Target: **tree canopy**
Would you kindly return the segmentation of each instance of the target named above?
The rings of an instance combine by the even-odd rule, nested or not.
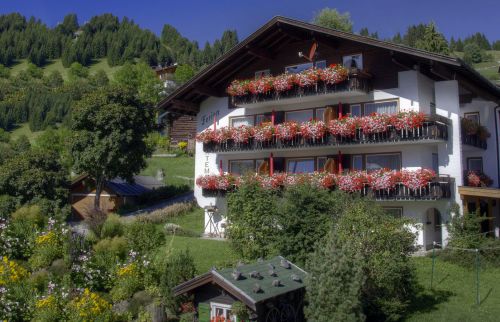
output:
[[[151,152],[147,146],[144,139],[151,130],[153,123],[153,114],[151,109],[138,100],[135,94],[126,88],[119,86],[110,86],[86,95],[78,102],[73,111],[71,128],[73,132],[70,147],[70,152],[74,160],[74,168],[78,173],[87,174],[96,181],[96,196],[94,205],[97,210],[100,205],[99,200],[104,181],[118,177],[131,181],[134,175],[138,173],[146,164],[145,159]]]
[[[320,26],[343,31],[349,32],[353,32],[353,23],[351,20],[349,12],[341,13],[336,9],[328,8],[324,8],[314,16],[313,23]]]

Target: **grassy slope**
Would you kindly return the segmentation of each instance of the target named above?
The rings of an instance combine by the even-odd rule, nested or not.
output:
[[[193,186],[194,174],[194,157],[179,156],[174,158],[167,158],[155,157],[148,159],[147,164],[147,168],[143,170],[141,174],[146,175],[152,176],[156,176],[158,169],[163,169],[165,176],[165,183],[169,185],[181,185],[185,184],[191,187]]]
[[[10,132],[11,136],[11,139],[15,139],[22,135],[26,135],[31,143],[33,143],[38,136],[44,132],[42,131],[36,132],[32,132],[29,127],[29,123],[25,123],[21,124],[16,128]]]
[[[89,66],[89,70],[91,74],[101,69],[105,71],[110,79],[112,79],[115,72],[120,68],[119,66],[111,67],[108,64],[106,59],[97,59],[94,63]],[[45,75],[49,74],[51,71],[56,70],[60,72],[64,79],[67,79],[68,75],[67,74],[68,69],[63,66],[60,59],[56,59],[48,63],[43,67]],[[11,71],[14,76],[22,70],[26,70],[28,61],[24,59],[19,61],[11,67]]]
[[[421,297],[419,302],[415,303],[419,306],[419,310],[409,317],[407,321],[498,321],[500,316],[500,268],[492,268],[482,269],[480,276],[480,291],[481,303],[478,307],[476,304],[476,286],[475,282],[476,274],[474,270],[468,270],[458,266],[437,259],[434,280],[435,290],[432,294],[430,290],[431,262],[431,258],[413,258],[417,268],[419,281],[425,290],[422,294],[432,295],[437,301],[429,301],[429,297]]]
[[[498,73],[500,65],[500,51],[495,51],[487,51],[488,54],[492,55],[493,59],[492,61],[475,64],[472,66],[480,73],[487,78],[499,84],[500,84],[500,74]],[[454,54],[458,57],[462,58],[464,53],[460,52],[455,52]]]

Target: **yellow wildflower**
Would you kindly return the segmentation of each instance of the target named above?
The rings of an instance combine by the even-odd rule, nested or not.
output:
[[[94,318],[111,310],[112,305],[97,294],[92,292],[86,288],[82,294],[82,295],[74,299],[69,305],[74,308],[80,317],[86,321],[92,321]]]
[[[57,242],[57,238],[56,234],[52,231],[50,231],[46,233],[41,235],[36,238],[36,244],[40,245],[41,244],[53,244]]]
[[[27,276],[28,274],[27,270],[13,261],[11,261],[6,257],[2,257],[0,264],[0,286],[5,285],[12,282],[16,282]]]
[[[136,265],[133,263],[132,263],[118,269],[117,274],[118,277],[123,277],[130,276],[136,273]]]
[[[56,305],[56,300],[54,296],[53,295],[49,295],[41,299],[39,299],[36,303],[36,308],[39,309],[44,309],[49,308],[47,309],[54,308]]]

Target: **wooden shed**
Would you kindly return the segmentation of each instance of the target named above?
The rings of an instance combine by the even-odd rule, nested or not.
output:
[[[114,212],[119,208],[126,205],[132,205],[136,204],[139,196],[152,190],[163,186],[164,184],[153,177],[147,176],[134,176],[134,181],[131,183],[119,178],[106,181],[101,195],[100,204],[100,208],[107,213]],[[82,175],[74,179],[71,184],[70,194],[70,198],[72,209],[72,215],[76,218],[84,218],[93,208],[95,193],[95,181],[86,175]]]
[[[210,322],[215,320],[237,322],[244,322],[236,318],[232,311],[232,305],[237,301],[243,303],[247,308],[250,314],[250,319],[245,321],[268,322],[299,322],[304,321],[303,310],[303,300],[305,291],[304,280],[307,273],[297,266],[279,255],[269,260],[260,260],[256,263],[241,265],[234,269],[229,268],[220,270],[215,269],[177,286],[173,290],[175,296],[186,295],[191,295],[199,322]]]

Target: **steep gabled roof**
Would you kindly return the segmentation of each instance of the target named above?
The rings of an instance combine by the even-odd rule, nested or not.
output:
[[[256,31],[196,75],[160,102],[158,106],[162,109],[183,114],[196,115],[199,110],[199,103],[210,96],[225,96],[224,91],[232,76],[258,59],[266,58],[272,60],[272,53],[293,41],[314,39],[321,43],[334,43],[340,39],[355,42],[388,50],[394,55],[401,55],[409,57],[436,70],[435,75],[439,75],[443,79],[456,79],[467,83],[470,87],[478,90],[482,96],[487,96],[490,100],[500,101],[500,89],[460,59],[372,38],[319,26],[305,22],[285,17],[278,16],[273,18]]]
[[[204,285],[211,283],[215,283],[254,310],[258,304],[287,293],[299,290],[304,288],[304,280],[307,273],[297,266],[280,256],[270,259],[240,266],[236,269],[241,273],[241,277],[236,280],[233,276],[234,270],[230,268],[219,270],[214,269],[177,286],[173,290],[175,296],[191,292]],[[259,277],[252,277],[251,274],[256,272],[259,273]],[[259,290],[255,291],[256,284],[259,284]],[[271,269],[275,275],[269,275]],[[279,280],[279,285],[272,283]],[[286,263],[287,267],[281,266]]]

